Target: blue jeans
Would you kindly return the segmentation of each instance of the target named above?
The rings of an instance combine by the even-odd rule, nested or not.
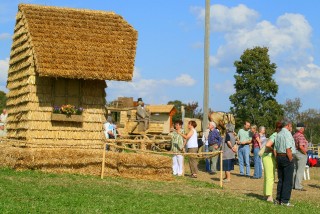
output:
[[[239,169],[240,167],[240,175],[244,175],[244,163],[246,167],[246,175],[249,176],[250,176],[250,164],[249,159],[250,153],[250,149],[249,145],[240,145],[238,151]]]
[[[293,161],[289,161],[288,157],[278,156],[276,158],[277,164],[278,180],[277,191],[277,195],[276,199],[281,202],[286,203],[288,203],[291,197],[291,195],[293,184],[293,179],[294,163]]]
[[[261,178],[262,176],[262,171],[261,158],[258,153],[259,153],[260,149],[261,148],[254,148],[254,173],[253,177],[256,178]]]
[[[210,159],[208,158],[205,160],[206,164],[206,172],[211,172],[211,170]],[[205,146],[205,152],[208,152],[209,150],[208,146],[209,147],[210,146],[206,145]]]

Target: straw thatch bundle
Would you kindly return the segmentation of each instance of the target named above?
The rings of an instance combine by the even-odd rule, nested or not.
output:
[[[61,148],[57,147],[49,148],[30,148],[14,147],[12,143],[2,143],[0,146],[0,166],[10,167],[16,169],[35,169],[48,172],[63,173],[88,174],[91,175],[100,175],[102,163],[103,147],[102,145],[85,149],[80,147],[70,148]],[[104,176],[118,176],[134,178],[152,179],[163,180],[168,180],[172,179],[171,170],[171,159],[166,156],[147,154],[123,153],[112,152],[108,151],[106,154],[105,172]]]
[[[102,127],[105,111],[105,92],[106,84],[104,80],[118,80],[127,81],[132,79],[137,38],[137,31],[120,16],[110,12],[72,9],[34,5],[20,4],[16,19],[10,58],[7,85],[9,91],[7,95],[8,118],[7,129],[9,138],[21,139],[29,141],[57,141],[73,143],[80,141],[89,141],[93,142],[103,139]],[[80,106],[85,109],[79,121],[64,120],[56,121],[52,119],[53,105],[61,106],[66,104]]]
[[[20,4],[17,16],[17,23],[15,29],[14,41],[11,56],[21,55],[18,59],[14,58],[11,62],[15,62],[19,59],[23,59],[28,57],[26,46],[21,46],[22,43],[31,42],[33,52],[36,59],[37,71],[41,77],[42,76],[90,79],[109,80],[131,80],[135,57],[137,36],[137,31],[131,26],[120,16],[112,12],[85,10],[53,7],[32,5]]]

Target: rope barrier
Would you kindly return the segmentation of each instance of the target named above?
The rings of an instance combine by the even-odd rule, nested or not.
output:
[[[212,152],[191,153],[187,153],[183,152],[179,153],[169,152],[162,152],[147,150],[143,149],[139,149],[129,148],[124,146],[120,146],[112,143],[106,143],[106,145],[120,149],[126,150],[139,152],[142,153],[149,153],[163,155],[175,155],[190,156],[194,158],[203,159],[205,159],[217,156],[218,155],[221,153],[222,153],[222,151]]]
[[[191,153],[184,153],[164,152],[159,152],[142,149],[138,149],[130,148],[122,146],[117,145],[114,143],[110,143],[106,142],[104,146],[103,156],[102,161],[101,175],[101,179],[103,179],[105,171],[105,166],[106,154],[107,146],[114,147],[120,149],[138,152],[150,154],[169,155],[179,155],[188,156],[194,158],[200,159],[204,159],[217,156],[218,155],[220,155],[220,187],[223,187],[222,177],[223,177],[222,173],[223,165],[222,156],[223,152],[222,151],[212,152]]]

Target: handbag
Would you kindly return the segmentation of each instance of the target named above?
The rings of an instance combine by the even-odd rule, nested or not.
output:
[[[260,150],[258,154],[261,158],[264,153],[266,148],[265,145],[260,149]]]

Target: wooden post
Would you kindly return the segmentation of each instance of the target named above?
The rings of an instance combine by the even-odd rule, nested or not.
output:
[[[223,155],[223,151],[220,151],[220,155],[219,153],[220,157],[220,187],[223,187],[223,159],[222,161]]]
[[[106,152],[106,148],[107,144],[105,143],[103,147],[103,157],[102,164],[101,175],[101,179],[103,179],[104,175],[105,168],[105,164]]]
[[[210,0],[206,0],[205,5],[205,29],[204,56],[204,86],[203,105],[203,119],[202,124],[203,126],[202,128],[203,134],[207,128],[208,123],[209,105],[209,69],[210,71],[209,65],[210,55],[209,51],[210,47]]]

